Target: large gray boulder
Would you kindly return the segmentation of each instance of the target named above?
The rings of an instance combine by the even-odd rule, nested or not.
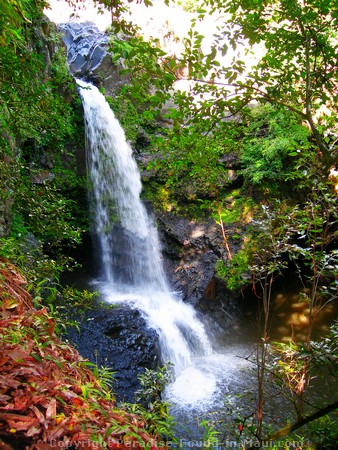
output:
[[[63,40],[67,48],[68,57],[67,60],[69,70],[75,77],[89,81],[96,85],[104,87],[107,95],[115,95],[125,83],[129,81],[129,76],[120,73],[123,68],[123,60],[113,63],[112,60],[112,55],[109,50],[109,38],[108,34],[101,32],[93,23],[89,22],[80,23],[78,22],[70,22],[59,26],[63,35]]]
[[[210,219],[202,221],[192,220],[167,212],[163,212],[157,215],[165,265],[173,288],[181,292],[183,299],[196,305],[203,297],[214,298],[218,295],[214,288],[215,268],[216,262],[221,259],[225,261],[229,257],[225,244],[220,227],[214,220]],[[230,238],[228,242],[232,252],[236,253],[238,245]]]
[[[108,39],[107,35],[103,33],[91,22],[80,23],[74,22],[63,24],[60,27],[63,34],[63,40],[67,48],[68,56],[67,60],[70,72],[76,77],[89,79],[95,75],[104,59],[111,60],[110,56],[107,53]],[[111,68],[113,68],[112,62],[110,61]],[[105,65],[107,65],[107,61],[105,61]]]

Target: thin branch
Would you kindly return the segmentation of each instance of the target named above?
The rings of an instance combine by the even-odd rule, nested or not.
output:
[[[257,359],[253,360],[249,358],[254,354],[254,350],[250,355],[246,357],[240,356],[237,355],[238,358],[243,359],[257,366],[261,366],[261,364]],[[284,382],[284,378],[280,375],[267,367],[266,370],[267,373],[274,378],[281,381],[282,382]],[[302,397],[292,388],[289,389],[291,396],[294,395],[298,398]],[[304,403],[305,403],[309,406],[315,408],[314,404],[305,399],[303,399]],[[288,397],[285,398],[291,402],[292,402],[292,398]],[[283,396],[283,392],[281,392],[282,394]]]
[[[267,442],[277,440],[283,437],[288,435],[294,431],[311,422],[328,414],[332,412],[338,408],[338,401],[330,404],[324,407],[319,409],[311,415],[301,418],[292,424],[282,428],[271,434],[265,437],[260,441],[260,445],[259,447],[256,445],[246,448],[246,450],[253,450],[262,447],[266,441]]]
[[[301,116],[302,118],[307,119],[307,114],[291,105],[270,95],[263,91],[259,88],[252,85],[242,84],[232,84],[221,82],[212,81],[206,80],[192,79],[190,80],[199,83],[203,83],[205,84],[226,87],[232,87],[238,89],[250,91],[250,90],[260,95],[259,99],[263,99],[270,103],[275,103],[285,107],[290,110]],[[237,92],[231,95],[240,95],[240,92]],[[181,80],[189,80],[185,77],[182,77]],[[258,100],[254,96],[251,100]],[[246,102],[249,103],[250,100]]]

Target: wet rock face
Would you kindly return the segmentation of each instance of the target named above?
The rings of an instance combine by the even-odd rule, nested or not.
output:
[[[229,256],[220,227],[212,218],[201,221],[190,220],[167,212],[163,212],[157,215],[162,246],[165,267],[170,282],[173,289],[180,292],[183,300],[194,305],[206,328],[210,339],[215,348],[221,343],[226,341],[230,334],[233,338],[237,332],[238,324],[243,314],[243,305],[240,292],[230,292],[222,280],[218,279],[215,273],[215,265],[219,259],[226,261]],[[228,243],[230,250],[234,255],[239,249],[240,243],[232,238],[233,230],[228,230]]]
[[[148,328],[144,319],[138,311],[124,305],[118,305],[110,309],[106,307],[89,311],[85,313],[79,325],[80,333],[75,328],[69,330],[67,337],[83,357],[100,366],[108,368],[115,372],[112,387],[117,400],[131,402],[135,400],[134,395],[140,386],[138,376],[143,372],[145,367],[149,369],[156,369],[161,362],[159,345],[157,333],[153,330]]]

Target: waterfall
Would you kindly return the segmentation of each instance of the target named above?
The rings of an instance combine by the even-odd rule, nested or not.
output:
[[[163,361],[173,363],[176,377],[191,364],[192,358],[198,356],[202,357],[211,353],[211,347],[202,323],[198,319],[193,308],[181,300],[179,296],[170,291],[163,269],[159,241],[155,224],[140,199],[142,186],[139,172],[123,130],[106,100],[96,87],[81,80],[77,80],[84,110],[87,148],[87,159],[89,178],[89,193],[92,223],[92,230],[97,246],[100,268],[101,290],[107,301],[114,303],[122,301],[129,302],[143,314],[148,324],[158,332],[161,346]]]

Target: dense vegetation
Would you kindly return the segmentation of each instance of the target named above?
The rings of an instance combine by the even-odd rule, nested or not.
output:
[[[79,158],[84,158],[84,139],[81,108],[74,82],[67,70],[65,50],[58,32],[42,13],[47,2],[36,0],[17,1],[0,1],[0,92],[0,228],[0,333],[1,337],[0,414],[0,447],[5,449],[66,447],[71,448],[158,448],[159,441],[166,448],[162,438],[172,436],[167,406],[153,397],[151,403],[152,412],[138,404],[118,408],[111,390],[112,375],[108,370],[99,371],[95,365],[83,360],[75,350],[57,338],[67,324],[73,324],[64,312],[70,303],[93,307],[93,294],[60,287],[59,274],[75,267],[77,263],[70,257],[70,249],[78,244],[88,228],[85,175],[78,167],[85,164]],[[144,385],[151,388],[145,380]]]
[[[80,104],[71,78],[66,67],[64,49],[55,28],[42,13],[45,2],[36,1],[10,2],[1,1],[0,51],[1,83],[0,116],[1,124],[0,175],[2,255],[13,258],[27,267],[28,259],[35,260],[31,267],[35,273],[31,272],[30,281],[41,281],[43,277],[56,277],[69,262],[61,247],[78,243],[85,224],[83,206],[74,201],[84,187],[84,182],[76,171],[75,159],[78,138],[82,137],[82,127],[76,114]],[[26,237],[33,235],[33,243],[29,244]]]
[[[236,418],[239,440],[252,438],[257,442],[280,439],[307,423],[321,418],[322,424],[316,428],[318,448],[333,448],[337,437],[332,417],[323,417],[337,408],[337,398],[329,404],[311,403],[308,396],[319,367],[335,380],[337,376],[337,328],[333,324],[330,335],[318,341],[313,340],[313,325],[319,311],[335,302],[337,297],[337,192],[336,188],[338,77],[336,54],[338,50],[338,9],[335,1],[298,0],[227,0],[181,3],[196,14],[180,55],[166,54],[156,40],[145,42],[130,24],[120,18],[129,5],[119,1],[99,0],[99,4],[108,6],[112,13],[111,37],[114,61],[124,58],[126,71],[132,73],[131,84],[125,85],[113,103],[131,140],[136,141],[135,126],[142,127],[149,140],[152,156],[148,171],[157,174],[146,184],[144,194],[159,208],[196,218],[214,217],[227,245],[235,228],[242,247],[235,255],[228,246],[227,258],[218,262],[217,273],[230,290],[238,290],[253,280],[262,306],[259,341],[254,359],[257,365],[257,388],[252,412],[244,409]],[[52,292],[59,273],[70,268],[69,247],[79,242],[86,224],[83,204],[78,203],[84,184],[76,171],[75,154],[83,132],[78,113],[79,101],[65,66],[65,56],[57,34],[41,13],[46,2],[38,0],[0,1],[0,127],[0,169],[1,255],[11,259],[24,270],[35,287]],[[270,344],[270,309],[275,280],[289,265],[297,272],[305,288],[300,299],[305,304],[308,327],[304,342]],[[265,410],[267,398],[265,385],[273,381],[294,406],[294,423],[282,430],[269,430]],[[228,18],[218,23],[214,44],[205,52],[197,23],[213,12]],[[176,87],[182,73],[191,83],[188,92]],[[116,32],[121,29],[130,35],[129,39],[118,40]],[[252,65],[246,62],[251,53],[261,55]],[[224,63],[222,57],[231,53],[231,60]]]

